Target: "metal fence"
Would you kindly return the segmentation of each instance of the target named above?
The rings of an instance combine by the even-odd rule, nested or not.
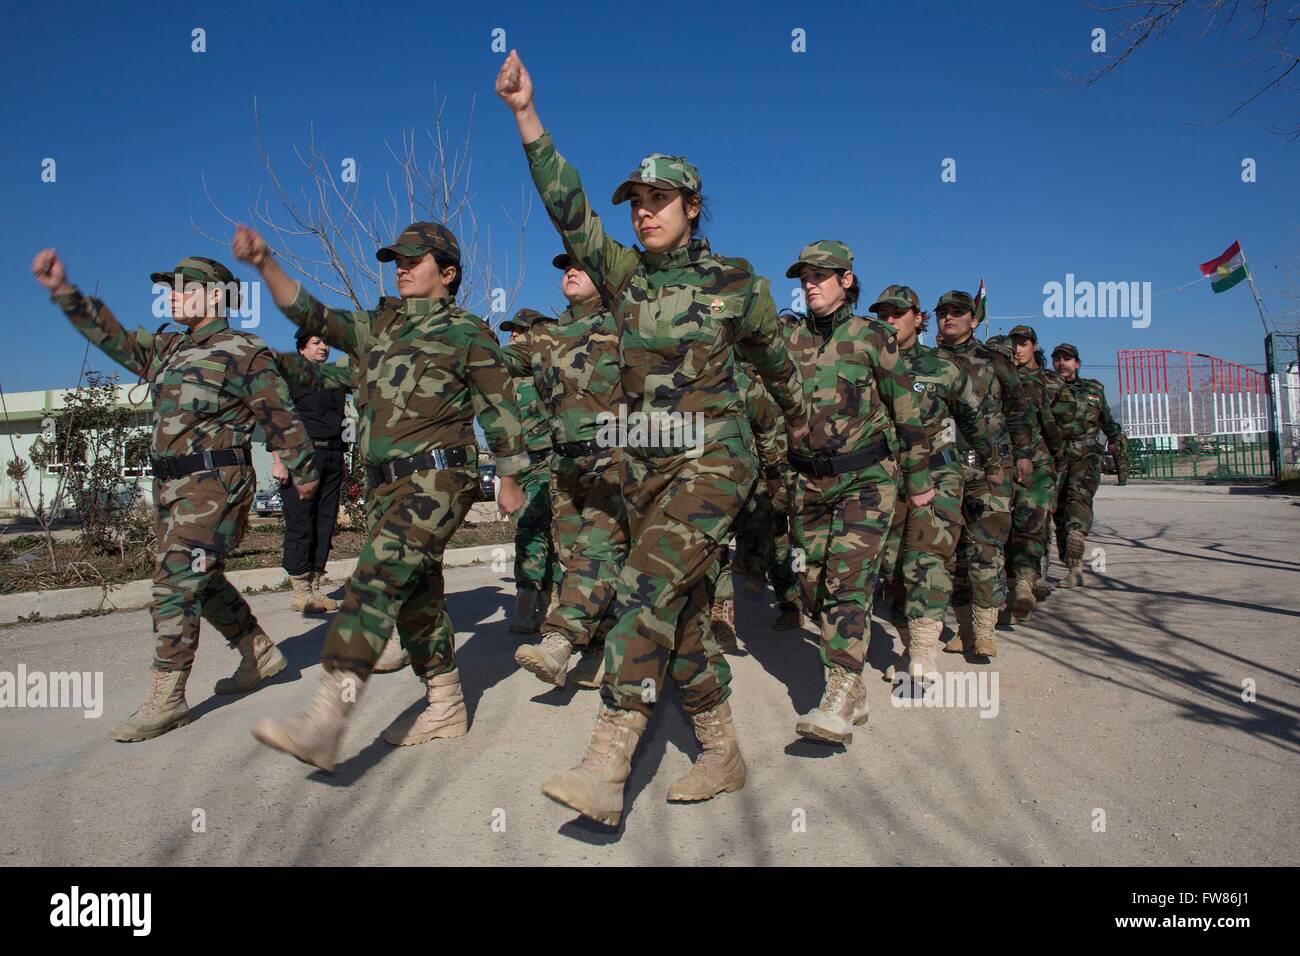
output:
[[[1273,477],[1295,477],[1300,471],[1300,336],[1275,334],[1266,336],[1267,371],[1271,385],[1271,409],[1274,426],[1270,435],[1271,454],[1274,462]]]

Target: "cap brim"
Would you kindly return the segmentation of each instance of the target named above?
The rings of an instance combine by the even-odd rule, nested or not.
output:
[[[879,300],[871,305],[868,310],[874,313],[877,311],[879,306],[888,305],[903,309],[905,311],[913,309],[917,307],[911,302],[901,298],[890,297]]]
[[[376,253],[376,259],[381,262],[393,261],[400,256],[413,257],[422,255],[427,252],[435,251],[428,247],[408,244],[394,244],[389,246],[381,247]]]
[[[617,187],[612,196],[611,204],[618,205],[630,199],[633,186],[642,185],[659,189],[678,190],[684,188],[683,184],[661,180],[645,181],[638,179],[626,180]]]
[[[563,253],[553,258],[552,263],[554,268],[566,270],[574,266],[573,258],[568,253]]]

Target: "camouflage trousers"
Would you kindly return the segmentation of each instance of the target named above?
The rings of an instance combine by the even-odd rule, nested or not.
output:
[[[542,628],[543,632],[555,631],[564,634],[577,647],[601,642],[613,619],[607,614],[614,597],[617,578],[627,556],[627,529],[620,482],[621,475],[614,449],[600,453],[575,459],[555,454],[551,460],[551,506],[556,553],[561,572],[559,601],[551,610]]]
[[[1101,456],[1099,452],[1089,452],[1081,454],[1070,452],[1061,470],[1055,508],[1055,522],[1059,555],[1064,560],[1064,543],[1069,530],[1078,530],[1087,536],[1092,526],[1094,517],[1093,500],[1100,482],[1101,470]]]
[[[820,655],[824,666],[838,666],[860,673],[865,665],[872,604],[885,538],[888,534],[898,494],[898,469],[891,457],[875,466],[837,476],[815,477],[797,474],[792,515],[797,567],[803,566],[800,580],[804,613],[821,617]]]
[[[367,504],[368,537],[346,586],[341,608],[332,619],[325,638],[322,660],[326,670],[347,670],[366,679],[395,626],[402,646],[410,655],[414,671],[420,676],[443,674],[455,669],[455,633],[444,602],[443,552],[477,496],[478,480],[475,466],[424,471],[372,489]]]
[[[930,470],[936,493],[930,504],[920,508],[910,507],[901,489],[884,549],[881,570],[885,593],[889,598],[892,619],[897,626],[918,618],[943,621],[952,596],[955,557],[963,525],[962,505],[964,481],[959,465],[951,464]]]
[[[783,610],[798,608],[799,592],[799,580],[792,568],[790,556],[790,526],[789,503],[791,495],[788,487],[783,487],[777,501],[773,500],[764,481],[759,479],[755,492],[738,522],[735,534],[739,561],[737,567],[740,573],[760,578],[767,577]],[[725,597],[721,581],[718,597]]]
[[[985,608],[1000,608],[1006,601],[1005,550],[1012,523],[1011,506],[1014,485],[1009,462],[1003,462],[1003,482],[991,487],[982,472],[968,468],[964,470],[965,484],[963,495],[963,529],[958,543],[952,602],[953,607],[972,605]]]
[[[546,459],[531,464],[516,476],[524,497],[523,504],[513,517],[515,528],[514,553],[514,573],[516,588],[541,591],[549,597],[555,564],[555,551],[552,539],[552,504],[550,492],[550,467]]]
[[[757,461],[742,438],[705,443],[699,458],[681,455],[645,460],[628,451],[621,457],[622,487],[629,532],[629,552],[618,577],[610,612],[614,620],[605,640],[605,676],[601,694],[608,705],[649,713],[661,693],[666,676],[671,678],[688,713],[701,713],[727,700],[732,673],[712,633],[711,610],[714,598],[714,566],[751,491]]]
[[[245,530],[256,485],[253,469],[229,466],[164,482],[155,479],[153,490],[158,541],[150,611],[156,640],[154,666],[166,670],[189,670],[192,666],[199,638],[200,617],[207,619],[232,646],[259,626],[247,602],[224,575],[226,557],[234,550]]]
[[[1015,483],[1012,502],[1012,524],[1006,547],[1005,562],[1008,575],[1031,571],[1039,573],[1046,550],[1050,520],[1055,503],[1057,480],[1055,467],[1051,463],[1035,467],[1025,484]]]

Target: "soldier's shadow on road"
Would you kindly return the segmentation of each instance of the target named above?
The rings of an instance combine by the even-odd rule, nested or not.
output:
[[[635,815],[639,798],[657,775],[670,743],[694,761],[700,752],[691,725],[674,687],[669,683],[669,687],[656,705],[646,731],[633,756],[631,772],[624,789],[624,812],[617,827],[609,827],[580,816],[565,823],[558,830],[559,834],[593,846],[611,845],[620,841],[631,817]],[[671,781],[664,780],[645,799],[662,799]]]
[[[304,669],[320,662],[321,649],[330,618],[313,616],[307,620],[315,624],[303,633],[285,639],[276,645],[287,660],[287,665],[283,671],[259,685],[255,690],[277,685],[292,683],[300,680]],[[191,709],[190,714],[193,721],[231,704],[238,703],[251,695],[249,694],[220,695],[213,692],[209,697]]]

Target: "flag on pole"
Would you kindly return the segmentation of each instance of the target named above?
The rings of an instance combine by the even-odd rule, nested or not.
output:
[[[974,308],[973,315],[975,323],[979,324],[983,322],[986,316],[986,292],[983,278],[981,276],[979,287],[974,302]]]
[[[1234,243],[1218,257],[1199,265],[1203,275],[1211,278],[1212,290],[1216,293],[1224,292],[1234,286],[1247,277],[1247,269],[1238,240]]]

